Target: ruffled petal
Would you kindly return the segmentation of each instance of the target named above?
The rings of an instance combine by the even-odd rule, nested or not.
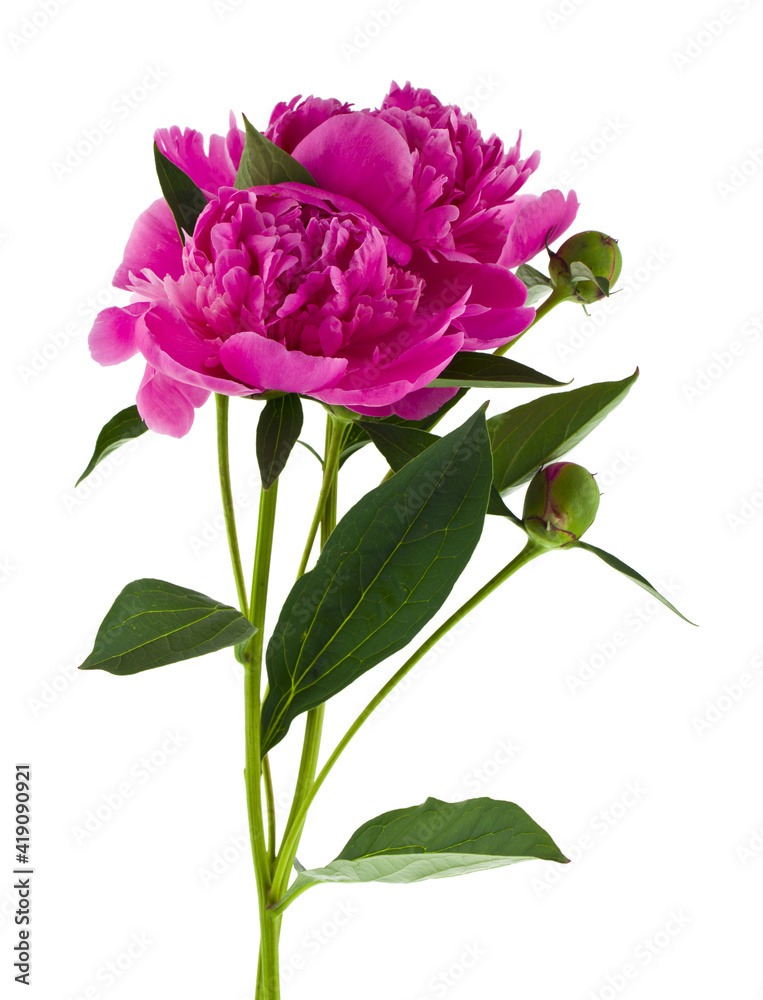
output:
[[[565,197],[560,190],[548,190],[538,197],[522,196],[516,199],[517,204],[507,240],[498,262],[508,268],[514,268],[530,260],[548,245],[560,237],[572,223],[578,211],[578,200],[573,190]]]
[[[252,386],[241,384],[228,377],[218,358],[219,340],[203,338],[188,326],[179,311],[167,303],[154,303],[135,326],[140,351],[149,363],[158,371],[183,384],[232,396],[252,394]]]
[[[221,187],[233,185],[240,160],[243,139],[233,120],[227,137],[210,135],[209,152],[204,151],[204,134],[189,128],[182,130],[177,126],[156,131],[154,137],[156,143],[162,153],[189,176],[198,187],[210,198],[214,198]],[[233,162],[237,154],[239,162]]]
[[[178,438],[182,437],[189,432],[193,422],[195,409],[201,406],[210,395],[209,391],[181,383],[157,371],[148,363],[138,391],[136,401],[139,414],[151,430]]]
[[[130,278],[130,271],[139,276],[142,270],[149,269],[161,278],[167,275],[177,279],[182,273],[182,246],[175,222],[169,207],[164,199],[158,199],[138,217],[127,243],[122,261],[113,278],[113,284],[117,287],[128,290],[133,288]]]
[[[132,358],[139,350],[136,333],[136,325],[138,320],[149,307],[149,303],[135,303],[125,307],[111,307],[103,310],[99,313],[89,334],[88,343],[91,355],[95,361],[104,366],[117,364]]]
[[[224,367],[233,377],[265,391],[272,390],[310,394],[336,384],[346,369],[347,363],[346,359],[312,356],[297,350],[289,350],[280,343],[253,332],[242,332],[230,338],[220,347],[219,357]]]

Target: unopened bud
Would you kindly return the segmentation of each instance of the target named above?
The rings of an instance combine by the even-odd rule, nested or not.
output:
[[[576,300],[584,304],[589,304],[608,296],[620,274],[622,266],[622,258],[616,239],[596,231],[588,231],[574,235],[563,243],[556,253],[549,251],[550,256],[549,273],[556,290],[567,298]]]
[[[568,462],[558,462],[545,467],[530,481],[525,498],[523,516],[524,527],[531,538],[547,547],[563,546],[578,540],[594,521],[599,506],[600,494],[593,476],[582,466]]]

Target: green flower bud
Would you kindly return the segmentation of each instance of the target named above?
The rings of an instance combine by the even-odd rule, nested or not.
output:
[[[530,481],[525,498],[523,514],[524,527],[530,538],[547,547],[565,546],[579,539],[594,521],[599,506],[600,494],[593,476],[582,466],[568,462],[558,462],[545,467]]]
[[[608,296],[610,289],[618,279],[622,266],[622,257],[616,240],[597,231],[588,231],[574,235],[563,243],[556,253],[549,251],[550,256],[549,273],[556,290],[567,298],[576,300],[584,304],[589,304]]]

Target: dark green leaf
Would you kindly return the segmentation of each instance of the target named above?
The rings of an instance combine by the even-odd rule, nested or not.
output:
[[[596,555],[609,566],[632,580],[681,618],[690,624],[694,624],[682,614],[641,575],[616,557],[605,551],[584,541],[577,541],[570,544],[573,546],[584,549]]]
[[[553,288],[553,284],[549,277],[529,265],[525,264],[516,269],[516,275],[525,285],[527,289],[527,299],[525,305],[532,306],[546,297]]]
[[[192,234],[199,216],[208,203],[206,197],[189,176],[165,156],[154,142],[154,151],[156,168],[162,192],[175,220],[182,243],[186,243],[184,233]]]
[[[510,491],[530,479],[541,466],[560,457],[589,434],[625,397],[638,376],[637,368],[633,375],[619,382],[598,383],[563,393],[545,396],[489,419],[487,423],[493,450],[495,486],[501,494]]]
[[[487,798],[478,798],[452,804],[430,797],[423,805],[390,811],[371,820],[358,829],[336,859],[326,867],[300,872],[286,896],[285,901],[307,886],[324,882],[346,883],[379,882],[402,884],[458,875],[534,859],[564,863],[569,862],[549,835],[516,804]]]
[[[383,422],[361,421],[361,425],[390,466],[393,472],[397,472],[411,460],[426,450],[439,440],[439,436],[414,427]],[[486,513],[506,517],[521,527],[521,519],[516,517],[508,508],[493,485]]]
[[[296,442],[301,445],[316,458],[320,465],[323,466],[323,459],[319,453],[309,443],[300,439]]]
[[[282,740],[295,716],[325,702],[366,671],[404,647],[440,609],[471,556],[481,535],[491,484],[490,452],[482,408],[460,428],[443,438],[363,498],[343,518],[328,539],[313,570],[299,579],[287,598],[267,650],[269,689],[263,708],[263,754]]]
[[[85,470],[77,481],[76,486],[88,476],[103,459],[126,442],[140,436],[149,429],[138,413],[137,406],[133,405],[121,411],[105,424],[98,436],[93,454]]]
[[[339,461],[340,469],[350,457],[362,448],[369,443],[369,438],[361,426],[357,422],[353,422],[347,425],[341,445]]]
[[[429,387],[458,387],[493,388],[554,387],[569,384],[558,381],[512,359],[492,354],[464,351],[458,353],[436,379],[429,383]]]
[[[279,477],[298,438],[302,428],[303,416],[301,400],[297,394],[286,394],[266,401],[259,419],[256,438],[256,451],[263,489],[268,490]]]
[[[195,657],[237,644],[251,637],[256,630],[235,608],[216,602],[202,594],[167,582],[153,579],[142,579],[133,582],[122,590],[101,624],[96,637],[94,649],[79,669],[102,669],[117,675],[128,675]]]
[[[268,185],[291,181],[316,186],[315,182],[305,167],[259,132],[244,116],[246,136],[244,149],[234,184],[237,189],[244,189],[259,185]]]

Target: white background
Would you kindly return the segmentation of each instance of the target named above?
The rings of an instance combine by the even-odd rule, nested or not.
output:
[[[625,403],[571,455],[598,474],[605,495],[589,540],[613,551],[670,592],[698,628],[687,625],[586,553],[556,553],[530,565],[422,668],[403,694],[359,736],[317,799],[299,856],[310,867],[329,862],[359,824],[389,808],[480,794],[519,802],[577,862],[564,868],[536,863],[413,886],[319,886],[288,911],[282,941],[286,998],[501,998],[762,998],[760,905],[763,888],[760,567],[763,473],[759,442],[763,301],[760,283],[760,221],[763,208],[763,126],[759,123],[761,6],[755,2],[608,3],[598,0],[506,4],[433,2],[259,4],[254,0],[10,2],[2,12],[3,192],[0,215],[4,348],[1,580],[4,627],[0,873],[0,987],[4,995],[56,1000],[251,999],[257,954],[254,884],[244,839],[241,680],[226,652],[127,679],[73,670],[90,650],[95,629],[123,584],[142,575],[168,579],[236,603],[219,516],[211,403],[182,442],[148,435],[74,491],[101,425],[135,398],[140,362],[100,370],[86,352],[92,308],[125,301],[108,287],[133,221],[158,192],[150,153],[153,129],[173,124],[224,133],[230,107],[264,127],[273,104],[302,92],[376,106],[392,80],[409,80],[473,111],[482,129],[542,150],[542,164],[526,190],[574,186],[582,203],[575,229],[600,228],[619,238],[625,261],[621,293],[605,308],[560,307],[520,344],[515,358],[578,385],[643,373]],[[33,986],[13,983],[12,778],[18,760],[33,765]],[[274,612],[292,581],[318,480],[318,464],[300,448],[283,477],[275,556]],[[234,462],[242,534],[250,552],[256,507],[255,404],[233,400]],[[480,586],[521,544],[515,527],[492,521],[448,608]],[[396,657],[329,704],[325,745],[329,747],[402,657]],[[340,499],[344,508],[382,475],[382,461],[368,450],[349,464]],[[279,748],[272,758],[281,795],[295,778],[295,751]],[[492,413],[533,397],[493,392]],[[311,406],[307,438],[320,445],[319,408]],[[65,172],[56,167],[78,143],[87,154]],[[109,124],[89,153],[84,138]]]

